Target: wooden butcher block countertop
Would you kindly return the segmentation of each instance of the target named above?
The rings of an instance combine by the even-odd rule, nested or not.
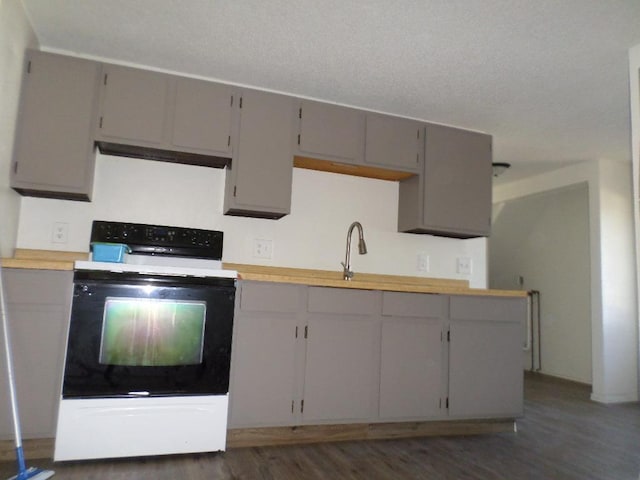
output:
[[[345,281],[342,277],[342,271],[334,271],[224,263],[223,268],[238,271],[240,279],[258,281],[301,284],[314,286],[335,287],[357,289],[407,292],[514,297],[526,297],[526,291],[483,289],[470,288],[467,280],[373,274],[356,272],[351,281]],[[2,258],[2,267],[7,268],[40,269],[49,270],[72,270],[75,260],[88,260],[89,256],[88,252],[71,252],[23,249],[16,249],[14,258]]]

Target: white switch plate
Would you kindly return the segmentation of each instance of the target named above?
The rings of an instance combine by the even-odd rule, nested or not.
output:
[[[422,252],[417,254],[417,259],[416,270],[419,272],[429,272],[429,257],[426,253]]]
[[[68,241],[69,224],[64,222],[56,222],[53,224],[52,235],[52,243],[67,243]]]
[[[469,257],[457,257],[456,270],[458,274],[469,275],[472,273],[472,259]]]
[[[273,252],[273,244],[272,240],[268,239],[254,239],[253,257],[257,258],[266,259],[271,259]]]

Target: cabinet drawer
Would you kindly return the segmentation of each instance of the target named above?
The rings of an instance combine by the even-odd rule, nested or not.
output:
[[[296,285],[261,282],[241,282],[241,288],[240,309],[246,311],[280,312],[285,313],[295,313],[298,309],[300,294],[300,287]]]
[[[517,323],[523,321],[526,317],[526,300],[522,298],[475,297],[473,296],[452,296],[450,302],[450,318],[453,320],[487,320],[497,322],[510,322]]]
[[[377,314],[380,310],[379,303],[379,296],[376,292],[365,290],[346,289],[334,288],[311,287],[308,293],[308,311],[314,313],[350,314],[363,315],[370,315]]]
[[[5,282],[6,302],[12,304],[47,305],[70,305],[72,294],[73,272],[67,271],[11,269],[4,269],[5,277]]]
[[[448,297],[444,295],[414,293],[394,292],[383,292],[382,297],[382,312],[383,316],[397,316],[410,317],[433,318],[442,318],[446,317],[448,308]]]

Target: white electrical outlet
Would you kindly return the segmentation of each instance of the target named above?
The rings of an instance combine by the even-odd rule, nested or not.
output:
[[[253,258],[272,259],[273,249],[273,244],[272,240],[268,239],[254,239]]]
[[[429,272],[429,257],[426,253],[422,252],[417,254],[417,259],[416,270],[419,272]]]
[[[472,259],[469,257],[457,257],[456,270],[458,274],[469,275],[472,273]]]
[[[52,235],[52,243],[67,243],[68,241],[69,224],[64,222],[56,222],[53,224]]]

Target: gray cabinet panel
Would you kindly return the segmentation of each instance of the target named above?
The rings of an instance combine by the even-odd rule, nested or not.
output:
[[[91,137],[95,116],[97,86],[100,66],[97,62],[35,51],[28,51],[27,56],[28,65],[23,81],[19,118],[16,134],[14,165],[10,185],[20,193],[39,196],[89,200],[92,192],[95,156]]]
[[[303,340],[298,332],[302,331],[299,314],[304,308],[304,286],[284,284],[242,281],[239,288],[234,323],[234,331],[231,366],[229,428],[290,425],[298,422],[299,408],[294,410],[294,401],[299,404],[304,355],[301,349]]]
[[[135,144],[159,146],[163,143],[165,136],[165,128],[168,109],[171,77],[161,73],[113,65],[105,65],[103,70],[104,76],[104,85],[102,93],[101,119],[97,135],[101,138],[131,142]]]
[[[336,160],[345,163],[362,164],[364,139],[364,112],[351,108],[311,101],[303,100],[300,104],[299,116],[300,120],[298,148],[300,155],[323,159]]]
[[[522,350],[522,326],[518,324],[481,322],[462,322],[452,321],[450,326],[449,379],[449,412],[452,417],[510,417],[523,415],[523,372],[521,360]]]
[[[492,140],[490,135],[427,123],[425,137],[425,148],[424,171],[418,180],[413,178],[400,181],[398,225],[399,232],[425,233],[464,238],[489,235],[491,223],[491,179]]]
[[[402,118],[377,114],[366,114],[365,152],[365,163],[398,170],[404,170],[417,173],[421,171],[424,148],[424,124],[419,122]]]
[[[423,318],[444,318],[447,316],[449,304],[449,297],[445,295],[408,293],[400,292],[382,292],[382,315],[387,316],[399,316]]]
[[[295,313],[300,309],[301,289],[299,285],[278,284],[263,282],[243,282],[240,294],[240,310],[248,311]]]
[[[258,315],[250,315],[239,312],[234,319],[235,326],[232,356],[232,376],[230,384],[230,409],[229,428],[287,425],[293,424],[295,419],[292,404],[295,394],[296,369],[295,316],[289,316],[266,313]]]
[[[451,319],[470,320],[486,320],[502,322],[522,323],[522,320],[526,314],[526,304],[522,298],[503,298],[476,296],[452,296],[450,304],[450,315]]]
[[[451,302],[450,338],[449,353],[449,412],[452,417],[492,417],[500,416],[509,417],[522,415],[523,406],[523,370],[521,361],[523,340],[523,324],[526,317],[526,298],[476,297],[452,296]]]
[[[224,210],[225,214],[242,215],[270,218],[279,218],[290,213],[293,163],[291,140],[294,128],[293,111],[293,100],[289,97],[259,91],[245,90],[242,95],[240,113],[240,125],[236,147],[231,164],[226,173]]]
[[[379,416],[383,420],[421,419],[442,416],[440,402],[444,392],[441,391],[442,360],[442,320],[422,320],[413,318],[385,317],[382,326]]]
[[[20,408],[22,432],[25,438],[51,438],[55,436],[55,422],[60,395],[72,288],[72,272],[63,272],[9,269],[3,269],[5,283],[7,306],[7,317],[9,321],[18,397]],[[13,432],[9,409],[1,409],[0,414],[0,438],[12,438]],[[6,367],[4,354],[0,358],[0,384],[6,386]],[[1,388],[0,393],[0,404],[9,405],[7,388]]]
[[[208,153],[217,152],[222,155],[230,156],[231,150],[230,138],[231,138],[233,90],[231,86],[187,78],[177,78],[175,86],[175,98],[171,144],[177,148],[183,147],[189,149],[202,150]]]
[[[379,292],[363,290],[315,287],[309,288],[308,307],[309,312],[341,314],[371,315],[379,313],[380,308]]]
[[[309,319],[304,382],[304,399],[303,422],[308,424],[323,423],[368,421],[375,417],[378,382],[377,372],[379,341],[378,324],[365,317],[357,316],[330,316],[320,315]]]

